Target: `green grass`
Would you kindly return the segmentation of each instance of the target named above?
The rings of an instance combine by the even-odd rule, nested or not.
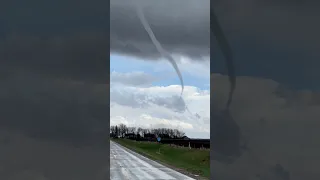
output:
[[[125,139],[112,139],[112,141],[116,142],[126,147],[151,159],[159,161],[164,164],[190,172],[190,173],[200,175],[201,177],[209,179],[210,175],[210,151],[208,150],[191,149],[187,148],[175,147],[169,145],[152,142],[139,142],[131,140]],[[160,147],[160,154],[156,152],[158,152]]]

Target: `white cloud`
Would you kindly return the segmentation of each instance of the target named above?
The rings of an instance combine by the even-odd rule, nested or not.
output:
[[[110,91],[110,103],[111,105],[110,109],[111,115],[110,114],[111,125],[123,123],[129,126],[144,127],[162,127],[177,128],[183,130],[189,137],[205,138],[209,138],[210,132],[210,124],[209,120],[210,114],[210,92],[207,90],[201,90],[196,87],[190,86],[186,86],[183,95],[183,99],[180,98],[181,89],[180,85],[162,86],[145,86],[143,87],[134,85],[130,83],[115,84],[111,82]]]
[[[248,140],[247,146],[252,152],[247,152],[234,163],[227,166],[227,167],[217,162],[214,163],[215,168],[223,167],[225,172],[219,171],[220,173],[226,173],[232,171],[229,178],[236,178],[230,176],[243,177],[249,179],[267,168],[279,163],[289,170],[292,176],[296,179],[310,179],[308,175],[314,174],[318,173],[316,167],[319,167],[320,158],[319,154],[320,146],[320,141],[316,140],[320,133],[318,129],[320,124],[319,120],[320,114],[320,92],[290,90],[285,88],[280,84],[272,80],[259,78],[247,77],[237,77],[237,86],[231,107],[231,114],[234,120],[240,125],[242,135]],[[211,92],[213,110],[218,111],[224,107],[229,90],[229,84],[227,76],[217,75],[213,75],[211,79]],[[225,174],[221,177],[228,179]],[[252,169],[251,173],[248,169]]]

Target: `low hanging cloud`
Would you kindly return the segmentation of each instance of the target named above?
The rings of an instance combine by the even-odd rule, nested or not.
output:
[[[127,88],[122,86],[111,86],[111,92],[112,96],[110,97],[112,102],[115,102],[122,105],[129,106],[133,108],[146,108],[150,106],[150,104],[151,104],[164,107],[177,112],[185,112],[186,110],[186,105],[184,101],[182,100],[180,96],[176,95],[170,95],[167,91],[175,92],[177,86],[165,87],[159,87],[158,92],[156,87],[137,88],[131,87]],[[156,91],[160,94],[162,91],[162,96],[159,96],[158,94],[149,92],[153,90],[154,90]]]
[[[230,107],[231,116],[239,126],[241,131],[241,141],[246,142],[247,150],[243,150],[243,154],[234,162],[227,166],[220,162],[216,161],[211,162],[215,169],[215,178],[232,179],[246,179],[255,178],[257,174],[264,178],[268,177],[271,178],[269,168],[278,163],[285,168],[293,179],[313,179],[319,175],[316,167],[319,167],[320,158],[319,154],[320,144],[316,139],[320,134],[318,130],[320,123],[318,119],[320,116],[320,93],[316,91],[301,91],[290,89],[275,81],[261,78],[241,76],[237,78],[238,86],[234,94],[234,100]],[[211,76],[211,97],[212,115],[224,109],[224,105],[227,100],[228,94],[228,77],[216,74]]]
[[[148,60],[154,60],[160,58],[161,54],[157,50],[153,44],[141,23],[137,15],[136,4],[142,8],[145,16],[149,23],[156,37],[167,52],[174,54],[178,54],[186,56],[193,57],[209,56],[210,46],[210,19],[209,15],[210,9],[210,0],[204,0],[197,2],[190,0],[171,1],[169,0],[159,1],[137,0],[132,1],[128,0],[111,0],[110,5],[110,38],[111,52],[136,56]]]

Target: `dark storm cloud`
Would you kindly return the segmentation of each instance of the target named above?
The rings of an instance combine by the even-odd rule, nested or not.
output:
[[[138,3],[143,9],[145,16],[149,23],[157,39],[168,52],[173,53],[180,53],[192,57],[207,56],[209,55],[210,31],[209,27],[210,19],[209,15],[210,1],[206,0],[196,1],[188,0],[172,1],[168,0],[160,1],[136,0],[111,0],[110,6],[111,10],[110,17],[110,31],[111,52],[121,53],[136,56],[153,59],[156,59],[160,57],[160,53],[155,48],[137,16],[135,3]]]

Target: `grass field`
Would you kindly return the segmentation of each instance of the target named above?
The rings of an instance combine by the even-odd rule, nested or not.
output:
[[[210,175],[210,151],[208,150],[191,149],[187,148],[175,147],[169,145],[156,143],[152,142],[139,142],[131,140],[125,139],[112,139],[112,141],[116,142],[126,147],[151,159],[156,160],[166,165],[172,166],[176,168],[181,169],[190,173],[199,175],[204,178],[209,179]],[[160,147],[160,154],[158,152]]]

